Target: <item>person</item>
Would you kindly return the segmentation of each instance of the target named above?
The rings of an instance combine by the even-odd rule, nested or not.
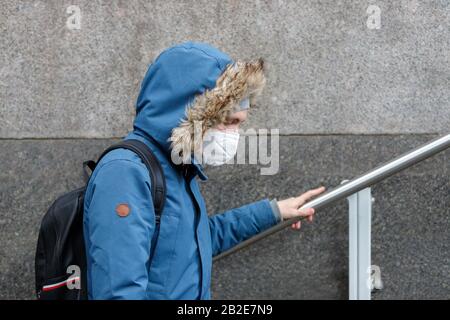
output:
[[[157,241],[151,242],[155,231],[155,214],[151,194],[151,184],[148,170],[137,155],[127,149],[116,149],[104,156],[92,174],[85,193],[83,229],[86,244],[88,299],[211,299],[210,282],[213,257],[224,251],[283,220],[298,216],[306,216],[312,222],[314,209],[298,210],[306,201],[324,191],[323,187],[281,201],[265,199],[209,217],[196,179],[206,180],[203,164],[221,165],[234,153],[221,151],[220,146],[215,148],[217,152],[205,153],[203,161],[198,161],[196,148],[208,144],[196,142],[195,125],[204,141],[208,135],[210,141],[236,141],[236,131],[248,116],[248,109],[265,84],[264,65],[262,59],[251,62],[233,61],[228,55],[205,43],[185,42],[174,46],[162,52],[149,67],[141,86],[136,105],[136,114],[132,130],[124,139],[137,139],[145,143],[153,152],[161,164],[166,180],[166,200],[161,216]],[[299,230],[301,224],[297,222],[292,227]],[[150,260],[150,253],[153,248],[155,252]]]

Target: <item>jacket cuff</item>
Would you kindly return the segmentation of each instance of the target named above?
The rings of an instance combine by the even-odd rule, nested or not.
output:
[[[269,199],[266,198],[259,201],[250,204],[253,214],[253,218],[258,226],[260,230],[258,231],[260,232],[277,224],[277,220],[275,215],[274,215],[272,207]]]
[[[274,215],[278,224],[280,222],[283,220],[277,203],[277,199],[275,198],[270,201],[270,204]]]

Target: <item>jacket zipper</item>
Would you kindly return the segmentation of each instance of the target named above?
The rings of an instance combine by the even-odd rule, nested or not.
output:
[[[191,180],[195,178],[189,174],[188,166],[186,166],[185,169],[185,174],[184,174],[188,189],[195,207],[196,208],[195,213],[195,234],[197,246],[198,256],[199,254],[200,266],[200,294],[199,299],[200,297],[200,300],[203,295],[203,264],[199,241],[198,238],[198,227],[200,220],[201,209],[193,192],[190,185],[191,181]]]

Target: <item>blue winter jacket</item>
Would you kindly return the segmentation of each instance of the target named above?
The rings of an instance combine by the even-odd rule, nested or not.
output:
[[[187,42],[170,48],[161,53],[149,68],[142,83],[136,106],[136,116],[133,129],[124,139],[138,139],[146,143],[160,161],[166,178],[167,192],[165,206],[162,214],[159,234],[152,262],[149,258],[155,226],[155,216],[151,193],[152,187],[148,171],[138,156],[129,150],[119,149],[112,151],[102,159],[93,173],[88,184],[84,204],[84,231],[87,259],[87,272],[88,294],[90,299],[210,299],[210,282],[213,256],[274,225],[279,220],[266,199],[209,217],[196,179],[207,180],[202,167],[197,162],[183,169],[171,163],[169,137],[171,132],[185,115],[185,109],[194,96],[214,87],[216,81],[227,65],[233,62],[227,55],[206,44]],[[156,144],[150,141],[149,136],[155,139]]]

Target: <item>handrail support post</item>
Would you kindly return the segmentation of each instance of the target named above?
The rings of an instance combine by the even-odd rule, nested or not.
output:
[[[349,209],[349,300],[370,300],[371,296],[371,226],[372,204],[371,188],[366,188],[348,197]]]

